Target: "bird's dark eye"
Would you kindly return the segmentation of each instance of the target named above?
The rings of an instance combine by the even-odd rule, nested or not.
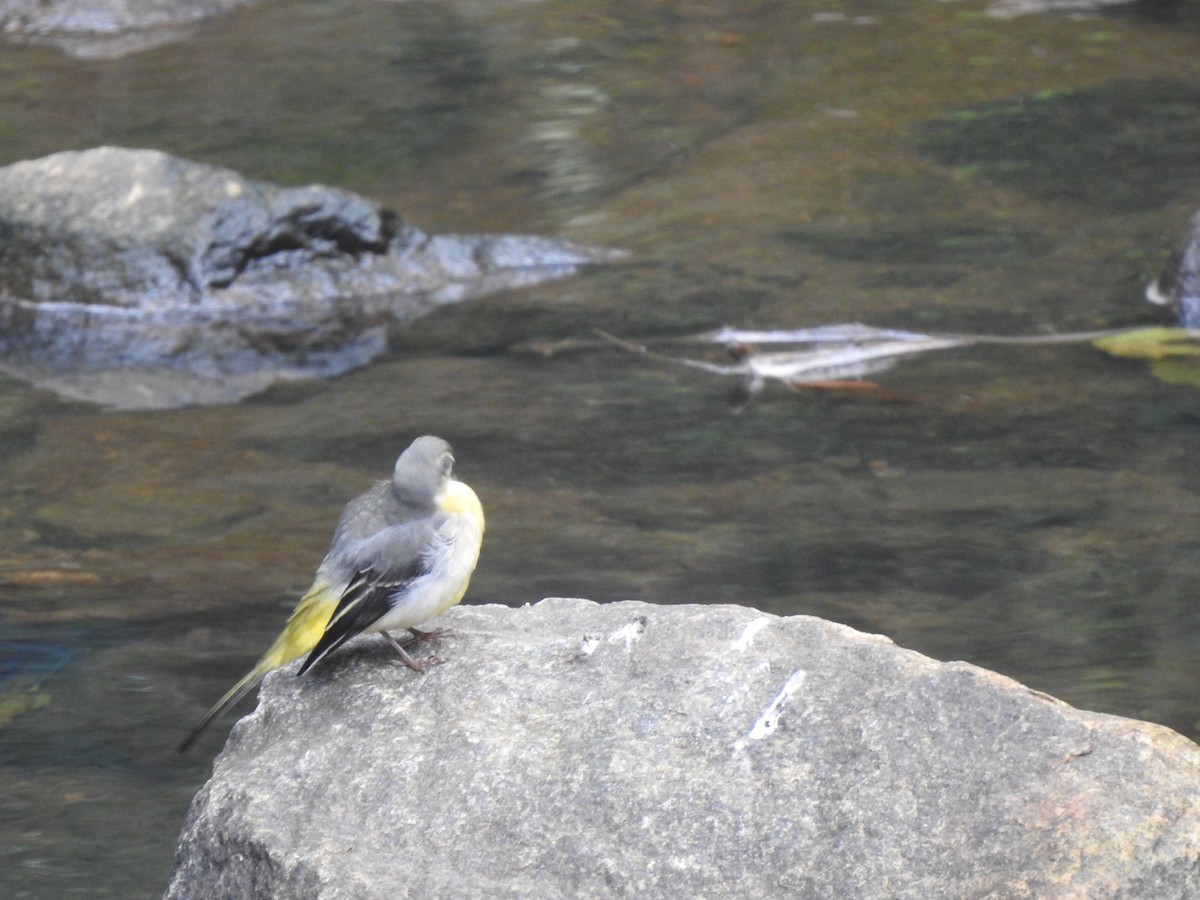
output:
[[[446,454],[442,460],[442,470],[445,475],[450,475],[455,461],[452,455]]]

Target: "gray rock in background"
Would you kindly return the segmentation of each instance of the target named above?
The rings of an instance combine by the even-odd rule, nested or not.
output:
[[[875,637],[811,617],[782,618],[735,606],[673,606],[553,599],[520,609],[460,606],[439,622],[456,630],[437,650],[446,663],[420,676],[389,663],[391,652],[378,637],[360,639],[309,676],[294,678],[294,666],[267,677],[257,711],[239,723],[192,806],[179,846],[167,898],[630,897],[748,898],[1153,897],[1157,900],[1200,896],[1200,748],[1162,726],[1073,709],[999,675],[962,663],[940,663]]]
[[[428,235],[367,198],[321,185],[293,188],[247,179],[233,171],[182,160],[157,151],[102,148],[57,154],[0,168],[0,369],[71,397],[131,409],[236,401],[282,378],[336,375],[366,363],[385,349],[389,331],[442,304],[573,274],[582,266],[618,258],[617,253],[534,236]]]
[[[1092,15],[1103,12],[1106,8],[1129,4],[1135,0],[991,0],[988,9],[988,14],[998,18],[1010,18],[1022,15],[1041,13],[1053,13],[1083,15]]]
[[[245,4],[251,0],[0,0],[0,32],[11,41],[54,45],[72,57],[93,59],[117,58],[188,37],[190,25]]]
[[[1171,307],[1175,313],[1179,327],[1189,329],[1200,329],[1200,210],[1193,217],[1178,250],[1172,253],[1162,273],[1146,290],[1146,297],[1150,302]]]

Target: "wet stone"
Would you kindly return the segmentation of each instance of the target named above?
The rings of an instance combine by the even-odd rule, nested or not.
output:
[[[498,235],[429,235],[369,199],[321,184],[293,188],[247,179],[235,172],[183,160],[156,151],[106,148],[64,153],[0,168],[0,368],[66,396],[123,408],[158,408],[234,401],[286,379],[334,376],[365,364],[384,351],[393,330],[440,305],[573,274],[583,265],[611,260],[618,254],[541,237]]]

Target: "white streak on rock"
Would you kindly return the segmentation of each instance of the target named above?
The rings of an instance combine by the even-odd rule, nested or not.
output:
[[[758,719],[748,733],[748,737],[753,740],[761,740],[772,735],[778,726],[784,708],[792,696],[801,686],[805,680],[807,673],[803,670],[796,670],[788,679],[771,703]]]
[[[632,645],[640,640],[645,631],[645,623],[644,619],[634,619],[610,635],[608,639],[610,643],[624,640],[627,653],[632,647]]]
[[[765,617],[760,617],[747,624],[742,634],[737,640],[732,643],[732,649],[741,652],[748,650],[753,644],[754,638],[758,631],[770,624],[770,620]]]

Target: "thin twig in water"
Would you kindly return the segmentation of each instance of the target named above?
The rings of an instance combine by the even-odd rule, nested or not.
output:
[[[646,342],[632,342],[599,329],[593,331],[602,341],[643,357],[725,376],[739,377],[744,380],[748,398],[753,398],[768,381],[777,381],[790,388],[857,379],[892,368],[900,358],[934,351],[979,344],[1030,345],[1090,342],[1119,333],[1125,329],[1045,335],[1001,336],[966,334],[931,334],[876,328],[855,323],[787,331],[747,331],[729,328],[673,339],[658,339],[655,343],[662,345],[710,344],[724,346],[741,354],[734,362],[723,364],[667,355],[651,350]],[[762,344],[778,346],[789,344],[808,348],[764,353],[745,348]]]

